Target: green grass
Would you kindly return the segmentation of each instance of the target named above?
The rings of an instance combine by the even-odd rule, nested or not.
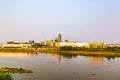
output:
[[[1,69],[0,67],[0,71],[6,73],[34,73],[30,70],[29,70],[21,68],[14,68],[2,67]]]
[[[0,72],[0,80],[14,80],[11,74],[7,73],[7,74],[3,72]]]

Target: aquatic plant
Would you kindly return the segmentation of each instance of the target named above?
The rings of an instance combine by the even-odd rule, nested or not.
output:
[[[14,80],[12,75],[9,73],[0,72],[0,80]]]

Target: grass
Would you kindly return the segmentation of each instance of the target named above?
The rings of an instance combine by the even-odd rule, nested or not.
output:
[[[0,80],[14,80],[11,74],[7,73],[7,74],[3,72],[0,72]]]
[[[92,51],[87,50],[81,51],[83,50],[79,51],[81,50],[77,51],[79,50],[65,50],[51,49],[42,49],[39,51],[46,53],[53,53],[60,54],[64,54],[68,55],[66,54],[79,55],[84,55],[88,56],[86,55],[91,56],[113,56],[111,57],[116,56],[120,57],[118,56],[120,56],[120,51],[116,51],[102,50],[95,50],[97,51],[90,50]]]
[[[21,68],[14,68],[2,67],[1,69],[0,67],[0,72],[9,73],[34,73],[30,70],[29,70]]]

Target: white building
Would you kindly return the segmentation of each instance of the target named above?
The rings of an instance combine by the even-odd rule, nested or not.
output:
[[[32,44],[2,44],[1,43],[0,48],[27,48],[32,47]]]
[[[59,47],[69,46],[74,47],[82,47],[89,48],[90,45],[87,43],[82,43],[70,42],[60,42],[59,45]]]

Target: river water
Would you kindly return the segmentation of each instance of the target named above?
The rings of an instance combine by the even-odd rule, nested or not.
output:
[[[106,57],[94,56],[90,56],[72,55],[61,55],[49,53],[31,53],[33,54],[27,53],[0,53],[0,67],[4,67],[21,68],[28,69],[33,71],[33,73],[29,73],[21,74],[20,73],[14,74],[10,74],[13,76],[14,80],[120,80],[120,58],[118,57]]]

